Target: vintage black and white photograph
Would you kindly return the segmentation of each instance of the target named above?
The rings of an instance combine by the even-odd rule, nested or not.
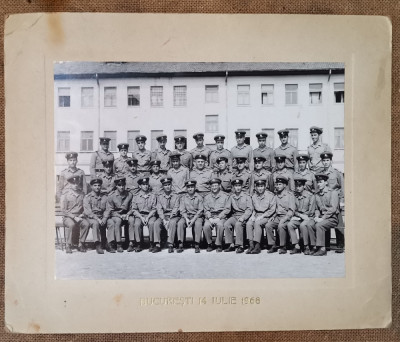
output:
[[[200,62],[77,62],[57,61],[54,65],[55,210],[55,279],[232,279],[295,278],[340,278],[345,276],[345,209],[344,188],[345,166],[344,136],[345,64],[335,62]]]

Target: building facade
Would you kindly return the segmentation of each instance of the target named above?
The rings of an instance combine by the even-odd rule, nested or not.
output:
[[[118,156],[117,143],[128,142],[131,150],[136,149],[135,138],[139,133],[148,137],[147,149],[157,147],[156,136],[164,132],[168,137],[167,149],[174,149],[173,136],[184,135],[188,138],[187,149],[196,147],[192,135],[199,131],[205,133],[205,145],[214,146],[213,137],[218,133],[226,135],[225,147],[230,149],[236,144],[234,130],[244,129],[253,148],[257,147],[256,133],[263,130],[268,133],[267,145],[274,148],[281,145],[277,133],[282,128],[290,129],[289,140],[301,152],[305,152],[311,141],[309,130],[310,126],[320,126],[325,130],[321,140],[332,148],[334,167],[344,172],[344,65],[340,63],[129,63],[63,62],[55,64],[54,72],[55,150],[55,166],[57,175],[66,167],[65,152],[72,150],[79,153],[78,166],[88,174],[91,154],[98,149],[99,136],[107,136],[111,138],[110,150]]]

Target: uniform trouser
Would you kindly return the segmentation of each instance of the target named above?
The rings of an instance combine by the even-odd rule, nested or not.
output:
[[[224,224],[226,220],[224,219],[220,219],[216,224],[215,222],[216,228],[216,239],[215,243],[217,246],[221,246],[222,244],[223,235],[224,231]],[[206,218],[203,229],[207,244],[212,244],[212,227],[213,229],[211,222],[207,219]]]
[[[82,219],[80,222],[76,222],[76,221],[69,217],[64,217],[63,223],[65,228],[66,228],[66,243],[69,245],[73,244],[72,243],[72,232],[75,227],[80,227],[80,231],[79,240],[80,243],[84,243],[86,239],[88,233],[89,227],[89,223],[86,219]]]
[[[130,241],[131,241],[135,240],[137,243],[141,243],[143,239],[143,223],[141,219],[136,217],[130,216],[129,219],[129,237]],[[154,241],[154,224],[156,219],[153,215],[148,221],[149,239],[151,243]]]
[[[122,242],[121,241],[121,229],[122,225],[126,224],[129,222],[127,220],[123,220],[119,217],[111,217],[107,222],[107,239],[109,243],[113,241],[115,241],[118,243]]]
[[[224,223],[225,239],[227,244],[232,244],[233,242],[233,229],[234,229],[236,236],[235,244],[239,246],[243,246],[244,242],[244,227],[246,226],[246,222],[241,222],[237,220],[239,219],[235,217],[231,217]]]
[[[316,234],[316,246],[321,247],[325,247],[326,243],[325,239],[326,235],[325,234],[329,229],[337,227],[338,223],[338,218],[336,217],[331,217],[315,224]]]
[[[101,227],[100,223],[96,220],[98,219],[88,219],[90,226],[92,229],[93,241],[95,242],[99,242],[101,239],[100,227]]]
[[[192,225],[194,233],[194,239],[196,244],[200,243],[201,238],[201,234],[203,226],[203,218],[197,218],[193,225]],[[178,222],[177,226],[177,230],[178,240],[179,241],[183,242],[185,234],[184,235],[185,231],[184,230],[187,226],[185,218],[181,218]]]
[[[270,218],[263,218],[256,221],[251,221],[249,220],[246,224],[246,235],[248,240],[250,241],[254,241],[260,243],[263,233],[263,229],[268,222]]]
[[[269,221],[266,225],[267,241],[269,246],[276,246],[277,244],[277,240],[275,236],[274,235],[274,230],[278,229],[278,235],[280,244],[278,245],[283,246],[287,245],[286,244],[287,228],[287,221],[283,223],[279,223],[282,217],[276,216],[273,220]]]
[[[178,217],[174,217],[170,219],[169,218],[168,227],[165,227],[163,222],[161,218],[159,218],[155,221],[154,226],[154,242],[158,244],[161,240],[161,231],[163,228],[168,230],[168,243],[173,244],[174,242],[175,237],[177,228],[177,224],[180,218]]]
[[[296,229],[299,229],[299,235],[303,237],[304,244],[308,246],[308,230],[306,225],[305,224],[308,220],[304,221],[296,220],[292,220],[288,222],[287,221],[287,226],[290,237],[292,244],[298,244],[299,240],[296,233]]]

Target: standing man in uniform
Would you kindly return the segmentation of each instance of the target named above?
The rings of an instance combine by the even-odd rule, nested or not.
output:
[[[187,193],[182,196],[180,200],[180,208],[179,210],[182,217],[178,223],[178,237],[179,247],[177,251],[180,254],[183,250],[184,232],[185,228],[191,228],[192,230],[195,243],[195,253],[200,253],[200,244],[201,234],[203,226],[203,212],[204,208],[203,201],[203,197],[196,193],[195,194],[196,185],[196,181],[191,179],[185,182]]]
[[[96,179],[100,179],[102,180],[101,189],[101,193],[104,194],[108,195],[116,189],[115,182],[114,182],[116,177],[112,171],[113,169],[113,162],[111,161],[104,161],[103,164],[104,172],[99,174],[99,177]]]
[[[212,229],[215,228],[216,230],[216,239],[215,244],[217,248],[217,252],[222,252],[222,244],[224,229],[224,224],[226,220],[227,216],[230,212],[230,203],[229,196],[221,190],[221,180],[218,178],[213,178],[209,181],[211,188],[211,193],[205,196],[204,201],[204,205],[205,221],[203,229],[206,240],[208,245],[207,252],[211,252],[213,250],[212,245]]]
[[[152,160],[150,164],[151,166],[151,173],[149,178],[149,182],[150,190],[157,195],[161,192],[162,192],[162,185],[161,180],[163,176],[160,171],[161,160]]]
[[[264,132],[260,132],[255,135],[257,136],[259,147],[253,150],[253,153],[254,157],[262,157],[266,160],[264,160],[263,168],[268,171],[272,173],[275,167],[274,150],[271,148],[266,146],[266,140],[268,136],[268,134]]]
[[[337,227],[338,223],[339,209],[339,196],[337,191],[329,188],[328,183],[329,176],[321,173],[317,173],[316,176],[318,188],[319,191],[316,193],[315,198],[316,208],[314,221],[316,222],[315,226],[316,234],[316,249],[311,252],[312,255],[317,256],[322,256],[327,255],[325,238],[327,230]]]
[[[176,194],[181,195],[186,192],[185,188],[185,184],[189,177],[189,169],[181,165],[180,161],[181,155],[178,151],[173,151],[171,154],[171,162],[172,166],[167,173],[167,177],[171,177],[172,181],[172,192]]]
[[[297,156],[298,164],[298,170],[293,174],[294,178],[300,178],[298,177],[304,178],[306,179],[305,188],[308,192],[315,193],[317,190],[317,185],[314,173],[307,169],[307,163],[309,160],[309,156],[304,154],[301,154]]]
[[[163,134],[160,135],[156,137],[156,139],[159,145],[160,146],[153,151],[152,151],[151,155],[151,159],[152,161],[159,160],[160,162],[160,171],[162,175],[166,175],[167,172],[170,167],[170,157],[171,151],[166,148],[167,139],[167,135]]]
[[[289,131],[288,129],[284,129],[279,131],[278,130],[278,134],[281,142],[281,145],[275,149],[275,156],[280,155],[282,155],[286,157],[285,162],[286,168],[293,173],[293,172],[298,170],[298,166],[297,161],[298,152],[297,148],[288,143],[288,139]]]
[[[90,163],[90,174],[92,179],[97,178],[97,174],[98,175],[104,171],[103,168],[103,162],[106,161],[110,161],[114,162],[114,154],[109,151],[109,143],[111,139],[106,137],[100,137],[99,139],[101,148],[97,151],[93,152]]]
[[[218,171],[213,173],[213,177],[215,178],[219,178],[221,181],[221,190],[227,194],[231,193],[232,189],[232,186],[231,181],[233,177],[233,173],[228,169],[228,165],[229,161],[227,157],[221,156],[216,159],[216,166],[218,167]]]
[[[235,158],[236,164],[236,170],[234,173],[233,177],[237,178],[241,178],[243,181],[242,187],[241,191],[247,194],[250,194],[250,190],[252,183],[252,178],[253,180],[252,173],[245,167],[246,163],[246,159],[243,157],[237,157]]]
[[[252,201],[250,196],[242,191],[243,181],[241,178],[232,178],[233,193],[230,197],[230,206],[231,216],[224,224],[225,238],[225,242],[230,246],[223,251],[228,252],[235,251],[235,245],[237,246],[236,253],[244,253],[244,231],[247,221],[252,214],[253,210],[253,206]],[[234,245],[233,238],[233,228],[236,235],[236,240]]]
[[[138,184],[138,179],[139,181],[140,176],[137,171],[137,166],[138,162],[137,159],[133,158],[128,158],[126,162],[128,166],[124,174],[124,176],[126,180],[126,190],[135,195],[140,191],[140,188]]]
[[[107,218],[103,216],[106,209],[107,200],[107,196],[101,193],[102,180],[99,178],[90,180],[90,184],[92,188],[92,192],[91,192],[85,196],[83,201],[84,213],[92,229],[93,240],[95,244],[96,252],[99,254],[104,254],[101,244],[101,230],[106,230]]]
[[[204,133],[197,133],[193,135],[193,139],[195,140],[197,146],[190,151],[192,155],[193,160],[194,159],[196,155],[201,154],[205,156],[206,158],[205,163],[208,168],[209,164],[209,157],[211,153],[211,149],[208,147],[204,145]]]
[[[125,189],[126,183],[126,179],[123,177],[119,177],[115,179],[116,191],[110,194],[107,201],[105,217],[108,218],[107,225],[108,252],[113,253],[117,252],[116,251],[115,247],[119,253],[122,253],[123,251],[121,239],[121,227],[128,224],[128,212],[131,205],[132,198],[132,194]]]
[[[249,243],[249,248],[246,252],[246,254],[258,254],[262,251],[260,245],[263,234],[263,229],[275,213],[276,209],[276,196],[266,188],[267,181],[261,178],[255,181],[255,193],[251,196],[254,210],[252,215],[246,225],[246,232]]]
[[[126,162],[128,158],[127,153],[128,155],[129,144],[125,143],[121,143],[117,145],[120,155],[114,162],[113,167],[114,174],[118,176],[122,176],[126,171],[128,167],[126,163]]]
[[[186,137],[179,135],[174,137],[176,149],[174,152],[178,152],[180,155],[180,161],[182,165],[190,170],[191,170],[193,165],[193,161],[192,154],[188,151],[185,149],[186,141]]]
[[[157,211],[158,217],[154,224],[154,242],[156,243],[156,247],[153,249],[153,253],[159,252],[161,249],[160,240],[161,242],[161,228],[167,229],[168,233],[168,252],[173,254],[174,250],[174,243],[176,235],[178,221],[180,220],[179,211],[179,207],[180,203],[179,199],[180,197],[172,192],[172,178],[167,176],[160,179],[163,186],[163,190],[157,197]]]
[[[314,174],[319,172],[323,170],[322,161],[320,155],[325,152],[332,153],[331,149],[328,144],[322,143],[321,138],[321,134],[323,133],[323,129],[319,127],[313,126],[310,128],[310,132],[312,143],[307,149],[308,154],[309,158],[309,168]]]
[[[232,148],[231,151],[233,160],[233,164],[232,166],[235,170],[236,168],[236,158],[245,158],[245,165],[246,167],[250,172],[254,170],[253,159],[253,151],[252,147],[244,143],[245,139],[246,132],[238,130],[234,132],[236,136],[237,145]]]
[[[221,157],[225,157],[227,160],[228,166],[228,170],[231,170],[232,166],[232,155],[230,151],[224,148],[225,135],[219,134],[214,137],[214,138],[216,145],[216,149],[212,151],[209,158],[210,162],[210,165],[209,165],[213,172],[218,172],[219,169],[217,160]]]
[[[278,176],[279,177],[285,177],[288,181],[288,190],[290,191],[294,191],[295,189],[294,183],[293,176],[292,172],[287,170],[285,162],[286,158],[284,155],[277,155],[275,156],[276,164],[276,169],[274,173],[273,172],[274,187],[274,191],[276,191],[276,185]]]
[[[272,192],[274,191],[274,181],[272,173],[263,167],[265,164],[265,157],[261,156],[257,157],[254,157],[254,170],[252,173],[252,181],[250,187],[250,195],[253,195],[255,192],[255,184],[256,180],[262,179],[265,180],[266,184],[265,185],[268,190]]]
[[[266,225],[266,229],[268,244],[271,247],[268,249],[268,253],[273,253],[278,250],[276,238],[274,235],[273,231],[277,229],[277,235],[279,235],[279,254],[286,254],[287,252],[286,248],[287,228],[287,224],[290,220],[294,214],[295,210],[295,199],[293,193],[287,190],[288,180],[285,176],[280,176],[276,178],[275,187],[276,185],[276,201],[277,205],[275,215],[273,219],[269,221]]]
[[[296,231],[296,229],[299,229],[299,235],[303,236],[304,246],[304,255],[310,255],[309,240],[309,233],[308,235],[309,226],[314,224],[313,218],[315,213],[315,199],[314,194],[305,189],[307,179],[296,175],[294,179],[295,183],[295,211],[293,216],[287,224],[287,226],[291,240],[291,242],[294,247],[289,254],[294,254],[301,253],[299,242]]]
[[[71,184],[63,192],[61,196],[61,209],[63,217],[63,223],[66,230],[66,253],[72,253],[71,247],[72,243],[72,233],[74,229],[79,227],[80,231],[78,250],[81,252],[86,252],[85,242],[89,227],[89,222],[84,218],[83,207],[83,203],[84,195],[80,188],[81,177],[77,175],[72,175],[67,178],[67,181]]]
[[[137,171],[139,175],[145,177],[149,176],[150,172],[151,152],[145,148],[146,143],[147,139],[144,135],[139,135],[135,138],[138,148],[139,149],[133,152],[132,153],[132,159],[137,159]]]
[[[148,226],[150,246],[148,252],[153,252],[154,246],[154,223],[156,219],[156,212],[157,198],[155,194],[150,191],[149,184],[149,177],[140,177],[138,181],[140,188],[140,192],[132,198],[130,211],[128,212],[129,222],[129,231],[130,243],[128,248],[128,252],[134,251],[139,253],[142,249],[143,235],[143,227]],[[137,248],[134,250],[134,240],[136,240]]]
[[[209,182],[212,177],[212,170],[206,167],[206,156],[203,154],[198,154],[194,156],[195,163],[195,167],[191,170],[189,174],[189,178],[196,180],[196,184],[197,192],[204,198],[210,191],[210,184]]]
[[[68,152],[65,156],[68,164],[68,168],[63,170],[60,175],[59,180],[57,184],[56,199],[57,203],[59,201],[63,192],[67,189],[73,187],[71,183],[67,180],[72,176],[79,176],[79,181],[78,185],[84,194],[88,192],[85,174],[84,171],[76,167],[77,161],[78,153],[74,152]]]

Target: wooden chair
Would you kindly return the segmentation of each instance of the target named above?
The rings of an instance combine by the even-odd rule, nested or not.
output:
[[[55,210],[55,219],[56,239],[56,247],[61,247],[62,250],[64,250],[64,246],[66,246],[65,228],[63,222],[63,218],[59,203],[56,203]],[[61,230],[63,230],[62,234]]]

